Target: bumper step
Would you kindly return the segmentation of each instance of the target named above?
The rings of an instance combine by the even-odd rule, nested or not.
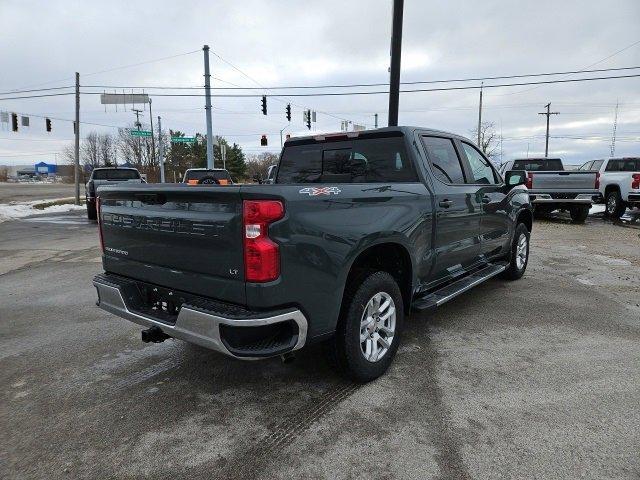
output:
[[[426,310],[433,309],[445,303],[481,283],[497,275],[505,270],[508,266],[507,262],[496,262],[487,265],[479,270],[449,284],[435,291],[418,298],[412,303],[412,308],[416,310]]]

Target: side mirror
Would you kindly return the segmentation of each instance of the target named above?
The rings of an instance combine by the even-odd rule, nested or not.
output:
[[[505,182],[508,187],[512,188],[519,185],[526,185],[527,181],[527,172],[523,170],[508,170],[505,174]]]

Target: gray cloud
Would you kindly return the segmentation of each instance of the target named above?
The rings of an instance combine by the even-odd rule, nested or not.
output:
[[[205,43],[263,85],[387,82],[391,1],[313,2],[285,1],[128,2],[0,1],[0,23],[3,33],[1,91],[34,85],[55,86],[72,84],[74,71],[80,71],[82,85],[176,85],[197,86],[202,84],[202,54],[198,53],[96,75],[88,73],[198,49]],[[411,81],[581,69],[640,39],[637,33],[640,4],[635,0],[612,2],[606,6],[596,1],[476,2],[429,2],[406,0],[402,81]],[[503,158],[544,152],[544,118],[537,114],[549,100],[558,114],[552,121],[552,151],[572,164],[608,155],[615,100],[621,101],[616,154],[640,154],[640,83],[637,78],[606,81],[486,90],[484,118],[503,130]],[[278,131],[287,125],[283,104],[270,97],[268,117],[261,116],[258,98],[214,100],[214,133],[225,135],[252,153],[264,150],[259,144],[260,134],[269,134],[270,150],[278,149]],[[443,129],[468,135],[477,120],[477,91],[408,93],[401,96],[400,122]],[[308,107],[332,115],[318,114],[317,131],[339,130],[341,117],[372,126],[374,113],[379,113],[381,126],[386,123],[387,95],[374,96],[294,98],[292,133],[305,133],[301,110]],[[43,120],[34,118],[30,128],[17,134],[0,130],[0,163],[30,163],[41,160],[50,161],[72,138],[72,124],[54,120],[54,133],[45,134]],[[203,98],[173,98],[156,96],[153,102],[154,114],[163,116],[163,126],[191,133],[204,132]],[[74,109],[73,96],[0,102],[0,109],[72,119]],[[82,96],[82,121],[125,127],[134,119],[131,112],[104,110],[96,96]],[[264,90],[213,56],[213,76],[239,85],[256,87],[256,94]],[[640,44],[593,67],[640,66]],[[114,128],[83,125],[82,132]],[[215,86],[229,85],[215,80]]]

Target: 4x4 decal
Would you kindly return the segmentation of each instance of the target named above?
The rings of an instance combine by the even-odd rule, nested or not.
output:
[[[310,196],[327,195],[334,194],[338,194],[342,191],[337,187],[307,187],[299,190],[299,194],[307,194]]]

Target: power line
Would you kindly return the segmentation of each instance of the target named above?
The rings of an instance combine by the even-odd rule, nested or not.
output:
[[[640,65],[631,67],[621,67],[604,69],[584,70],[527,74],[506,75],[502,76],[459,78],[439,80],[419,81],[401,82],[401,85],[412,85],[480,81],[534,77],[564,75],[583,73],[597,73],[613,71],[623,71],[639,69]],[[369,87],[388,86],[388,83],[361,83],[359,84],[341,84],[319,85],[277,86],[266,87],[260,86],[265,90],[325,89],[338,88],[360,88]],[[125,88],[159,90],[201,90],[205,87],[195,86],[133,86],[111,85],[86,85],[85,88],[111,88],[118,89]],[[220,79],[217,79],[235,86],[229,87],[211,87],[212,90],[256,90],[256,87],[245,87],[235,85]]]
[[[20,90],[16,90],[4,92],[0,92],[0,95],[11,95],[23,93],[39,92],[44,91],[48,91],[65,89],[74,88],[74,86],[64,86],[60,87],[55,87],[36,89]]]
[[[562,79],[542,81],[511,83],[484,85],[484,88],[496,88],[531,85],[553,84],[615,79],[633,78],[640,77],[640,74],[632,74],[630,75],[624,75],[570,79]],[[388,94],[387,90],[381,91],[347,92],[294,93],[283,95],[268,95],[276,100],[279,97],[309,97],[332,96],[370,95],[383,94]],[[445,87],[422,89],[413,89],[401,90],[401,93],[412,93],[442,91],[473,90],[481,89],[480,85],[474,86]],[[262,94],[215,94],[211,97],[222,98],[255,98],[263,96]],[[160,93],[153,96],[176,97],[203,97],[205,94],[198,94]],[[82,94],[95,95],[100,95],[100,92],[82,92]]]
[[[73,92],[70,92],[66,93],[56,93],[48,94],[36,95],[20,96],[8,97],[0,98],[0,101],[5,100],[26,99],[36,98],[51,97],[60,96],[75,95],[75,93]]]

